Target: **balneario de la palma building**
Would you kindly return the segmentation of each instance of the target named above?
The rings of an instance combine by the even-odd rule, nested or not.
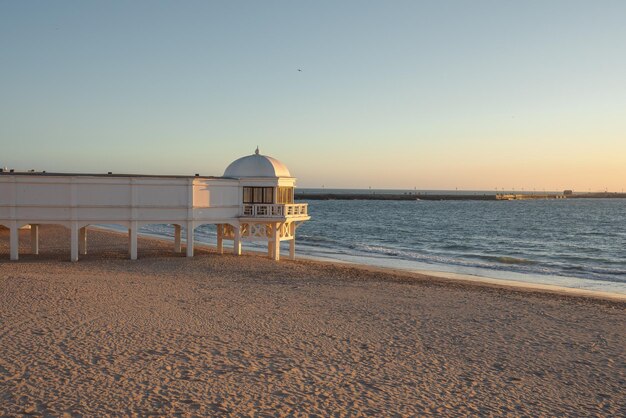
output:
[[[280,260],[280,241],[290,241],[290,257],[295,258],[295,238],[298,225],[309,219],[306,203],[294,203],[294,189],[296,181],[284,164],[274,158],[260,154],[258,148],[254,154],[237,159],[227,167],[222,177],[108,174],[60,174],[40,172],[0,172],[0,225],[10,229],[10,260],[19,260],[19,228],[31,225],[31,253],[39,253],[38,226],[44,224],[59,224],[71,230],[71,260],[76,261],[87,252],[87,226],[101,224],[117,224],[127,228],[129,236],[129,255],[132,260],[137,258],[137,232],[140,227],[151,224],[173,224],[175,229],[174,251],[181,252],[181,229],[186,228],[186,255],[192,258],[194,250],[193,230],[200,225],[211,224],[217,225],[217,250],[223,253],[223,240],[232,240],[234,254],[241,255],[241,241],[267,241],[268,257]]]

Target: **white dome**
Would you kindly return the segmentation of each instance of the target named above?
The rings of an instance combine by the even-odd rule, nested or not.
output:
[[[291,174],[285,165],[279,161],[271,157],[259,154],[258,147],[254,154],[240,158],[231,163],[226,169],[224,173],[224,177],[240,178],[247,177],[269,177],[273,178],[282,177],[291,177]]]

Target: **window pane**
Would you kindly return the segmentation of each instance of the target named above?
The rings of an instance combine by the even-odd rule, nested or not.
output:
[[[288,204],[293,203],[293,188],[291,187],[280,187],[278,190],[278,203],[284,204]]]
[[[243,190],[243,203],[251,203],[252,201],[252,188],[250,187],[244,187]]]

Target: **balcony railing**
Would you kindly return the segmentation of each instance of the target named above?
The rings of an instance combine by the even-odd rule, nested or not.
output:
[[[243,204],[243,216],[250,217],[279,217],[302,216],[308,216],[308,204],[304,203],[305,204]]]

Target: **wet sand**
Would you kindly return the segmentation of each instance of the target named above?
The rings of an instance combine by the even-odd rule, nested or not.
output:
[[[8,231],[0,231],[0,416],[22,414],[61,416],[144,415],[325,416],[393,415],[602,416],[626,416],[626,302],[442,279],[404,272],[394,272],[312,261],[282,261],[277,263],[257,255],[237,257],[200,249],[192,260],[172,252],[172,243],[140,238],[138,261],[126,260],[126,238],[118,234],[89,230],[89,254],[75,264],[69,261],[69,231],[58,227],[41,227],[40,256],[29,255],[29,231],[21,231],[22,252],[20,262],[8,262]]]

